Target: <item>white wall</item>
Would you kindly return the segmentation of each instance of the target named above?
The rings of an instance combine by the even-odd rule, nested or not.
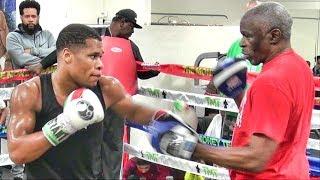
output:
[[[314,61],[314,57],[319,54],[320,50],[320,49],[316,50],[317,42],[318,25],[318,21],[317,20],[309,19],[293,19],[292,36],[291,40],[292,44],[292,47],[303,57],[311,62],[311,67],[313,67]],[[318,16],[318,10],[310,10],[312,9],[305,10],[299,9],[301,10],[291,10],[292,12],[291,13],[293,17],[310,17],[314,18]]]
[[[239,25],[241,15],[244,13],[247,0],[198,0],[200,1],[192,0],[152,0],[151,8],[152,12],[180,13],[193,14],[223,14],[229,17],[227,19],[220,17],[202,17],[195,20],[199,23],[208,24],[236,25]],[[184,19],[193,21],[197,17],[193,17],[179,16]],[[152,19],[156,21],[160,16],[154,16]]]
[[[140,30],[136,30],[132,38],[132,39],[139,47],[143,57],[146,62],[154,62],[179,64],[188,65],[193,65],[198,55],[205,52],[217,52],[226,53],[231,43],[240,37],[239,28],[235,26],[198,27],[194,26],[183,27],[179,26],[147,26]],[[145,81],[140,81],[140,84],[147,85],[152,85],[156,87],[180,90],[192,91],[193,85],[193,80],[160,74],[157,78],[150,79]],[[209,67],[212,67],[213,63],[208,61],[201,65]]]
[[[145,25],[150,24],[151,12],[151,0],[104,0],[104,8],[110,19],[121,9],[124,9],[129,8],[133,10],[137,13],[137,23],[141,25]]]
[[[230,18],[227,20],[217,17],[202,17],[180,16],[177,18],[172,18],[175,20],[180,19],[184,19],[192,22],[196,22],[204,24],[220,24],[228,26],[229,25],[239,26],[239,24],[241,17],[245,12],[245,5],[248,0],[203,0],[199,1],[189,0],[152,0],[151,8],[152,12],[182,13],[211,14],[225,14]],[[314,62],[314,56],[320,54],[320,44],[317,50],[315,49],[317,38],[317,20],[302,20],[294,19],[294,22],[292,32],[292,47],[307,60],[311,61],[312,65]],[[320,1],[310,0],[275,0],[288,8],[292,16],[297,17],[319,18]],[[156,22],[163,16],[159,16],[152,15],[152,21]],[[167,22],[167,17],[160,21],[163,22]],[[268,0],[261,0],[264,1]]]
[[[103,12],[108,15],[109,21],[119,9],[130,8],[136,11],[138,15],[138,23],[142,25],[146,25],[150,23],[151,17],[150,12],[200,13],[217,14],[226,14],[229,18],[225,25],[233,25],[238,26],[241,17],[245,10],[244,6],[247,0],[203,0],[199,1],[189,0],[97,0],[57,0],[53,1],[45,0],[38,0],[41,6],[40,21],[41,26],[45,29],[49,29],[56,37],[62,28],[71,23],[95,24],[98,16]],[[239,31],[234,31],[230,34],[227,30],[225,33],[215,34],[218,27],[176,27],[164,26],[160,27],[152,26],[145,26],[142,31],[137,30],[133,37],[140,46],[142,52],[146,59],[152,61],[154,59],[161,62],[173,59],[190,59],[194,60],[199,53],[206,51],[210,48],[214,49],[217,40],[208,37],[204,38],[199,35],[199,32],[213,30],[210,35],[213,37],[217,36],[221,37],[218,44],[224,43],[218,50],[221,52],[226,52],[226,43],[231,41],[227,37],[240,37]],[[295,19],[292,32],[292,45],[305,59],[310,60],[313,64],[313,58],[316,54],[320,54],[320,48],[315,49],[317,34],[317,21],[313,20],[301,20]],[[288,7],[293,16],[306,17],[319,17],[320,2],[302,2],[278,0],[283,4]],[[22,0],[17,0],[17,23],[20,23],[20,17],[18,7]],[[183,42],[189,43],[189,47],[193,46],[195,48],[185,49]],[[164,54],[168,48],[170,52],[170,58]],[[215,22],[212,17],[211,19],[206,19],[207,23]],[[178,63],[184,63],[193,64],[185,60]],[[178,42],[174,36],[182,37]],[[159,42],[153,44],[157,38]],[[226,21],[220,18],[221,22]],[[200,44],[204,44],[201,48]]]

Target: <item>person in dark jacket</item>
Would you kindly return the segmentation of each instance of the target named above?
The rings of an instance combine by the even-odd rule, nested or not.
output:
[[[134,28],[136,28],[141,29],[142,27],[136,23],[137,14],[132,10],[130,9],[123,9],[119,11],[118,11],[115,16],[114,16],[110,25],[106,30],[104,34],[105,36],[116,37],[127,39],[129,40],[129,39],[134,32]],[[46,57],[40,62],[41,66],[38,67],[37,73],[40,73],[41,70],[51,66],[57,62],[57,60],[56,51],[54,51]],[[141,79],[148,79],[157,76],[159,73],[159,71],[151,70],[149,71],[137,72],[138,78]],[[143,62],[143,59],[141,55],[140,51],[138,47],[134,42],[130,40],[130,41],[132,48],[133,53],[136,60],[137,61]]]

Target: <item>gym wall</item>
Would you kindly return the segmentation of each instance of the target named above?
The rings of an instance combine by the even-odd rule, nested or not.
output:
[[[220,34],[218,29],[229,29],[229,26],[238,26],[241,16],[244,12],[244,5],[247,0],[218,0],[214,1],[208,0],[202,0],[201,3],[193,0],[129,0],[61,0],[50,1],[46,0],[37,0],[41,5],[40,23],[44,29],[49,29],[56,37],[62,28],[70,23],[96,24],[98,16],[103,12],[110,21],[112,17],[119,9],[126,8],[132,8],[138,13],[138,23],[144,25],[150,24],[151,17],[150,12],[200,13],[219,14],[226,14],[229,18],[223,27],[195,27],[145,26],[143,30],[136,30],[132,37],[139,46],[145,60],[149,62],[158,61],[161,63],[172,62],[191,65],[199,53],[210,51],[215,51],[226,52],[227,48],[232,41],[241,36],[237,30],[231,32],[227,30]],[[308,19],[294,19],[292,34],[292,47],[307,60],[311,61],[312,67],[314,63],[314,56],[319,54],[318,22],[320,2],[294,2],[279,0],[279,2],[285,5],[289,10],[293,17],[305,17]],[[20,23],[20,17],[18,7],[22,0],[16,0],[17,10],[17,24]]]

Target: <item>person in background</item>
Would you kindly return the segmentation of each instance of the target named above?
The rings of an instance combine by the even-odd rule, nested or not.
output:
[[[124,167],[123,174],[123,180],[137,179],[152,180],[156,179],[159,180],[165,180],[167,176],[171,176],[170,172],[170,168],[149,162],[142,159],[136,158],[138,157],[132,157]]]
[[[320,77],[320,56],[316,56],[315,59],[315,64],[312,70],[313,71],[313,75],[316,76]]]
[[[20,17],[22,22],[14,32],[10,32],[7,37],[6,43],[6,47],[9,55],[12,60],[13,65],[14,69],[26,68],[27,69],[34,72],[41,66],[40,61],[54,50],[55,50],[55,40],[52,34],[47,30],[42,30],[42,29],[39,23],[40,5],[39,3],[33,0],[25,0],[20,3],[19,7]]]
[[[9,31],[8,32],[8,28],[4,13],[0,9],[0,67],[0,71],[3,71],[5,68],[6,61],[8,61],[8,57],[6,47],[6,38]]]
[[[109,51],[105,49],[105,54],[101,57],[106,67],[103,71],[108,75],[115,77],[122,83],[127,92],[131,95],[136,94],[137,88],[137,78],[142,79],[148,79],[157,76],[160,72],[152,70],[141,72],[136,70],[135,62],[143,62],[143,58],[137,45],[129,39],[134,32],[135,28],[139,29],[143,28],[136,22],[137,15],[136,12],[131,9],[120,9],[112,19],[110,26],[106,28],[105,35],[103,39],[103,43],[113,44],[113,38],[108,38],[111,37],[121,38],[129,41],[128,42],[124,41],[124,44],[120,44],[124,51],[130,52],[129,56],[117,58],[117,56],[113,57],[112,54],[108,54]],[[114,114],[114,116],[110,116],[108,120],[104,122],[109,127],[113,127],[104,130],[104,139],[102,151],[102,155],[104,168],[104,174],[106,179],[110,179],[119,178],[121,167],[120,163],[122,158],[124,166],[128,158],[126,154],[122,157],[123,154],[122,149],[123,143],[128,141],[130,132],[128,128],[124,128],[124,119]],[[115,155],[112,157],[108,156],[111,153]],[[127,46],[130,48],[125,50]],[[134,56],[130,56],[131,52]],[[118,61],[124,62],[122,64]]]
[[[134,32],[134,28],[141,29],[142,27],[136,23],[137,14],[132,10],[130,9],[123,9],[119,11],[118,11],[113,18],[111,23],[104,33],[104,36],[114,37],[125,38],[123,39],[128,39],[130,42],[135,60],[138,61],[143,62],[143,59],[141,55],[140,51],[138,47],[133,41],[129,40],[129,39],[132,35]],[[54,51],[51,53],[41,61],[41,68],[44,69],[53,65],[53,64],[57,63],[57,58],[56,51]],[[148,70],[150,71],[137,72],[137,75],[139,79],[148,79],[156,76],[161,72],[153,70]]]
[[[118,11],[115,16],[114,16],[110,25],[106,30],[105,35],[105,36],[116,37],[127,39],[130,41],[133,53],[136,61],[144,62],[143,61],[143,59],[141,55],[140,51],[138,47],[133,41],[129,40],[129,39],[132,35],[134,32],[134,28],[141,29],[142,29],[142,27],[136,23],[137,14],[132,10],[130,9],[123,9],[119,11]],[[159,73],[159,71],[151,70],[149,71],[137,72],[138,78],[141,79],[148,79],[157,76]]]

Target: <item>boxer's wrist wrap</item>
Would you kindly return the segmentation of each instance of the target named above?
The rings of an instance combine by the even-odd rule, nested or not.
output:
[[[59,144],[65,140],[72,134],[77,131],[68,123],[67,122],[66,118],[62,113],[55,118],[49,121],[43,126],[42,130],[44,135],[50,143],[54,146],[58,145]]]

